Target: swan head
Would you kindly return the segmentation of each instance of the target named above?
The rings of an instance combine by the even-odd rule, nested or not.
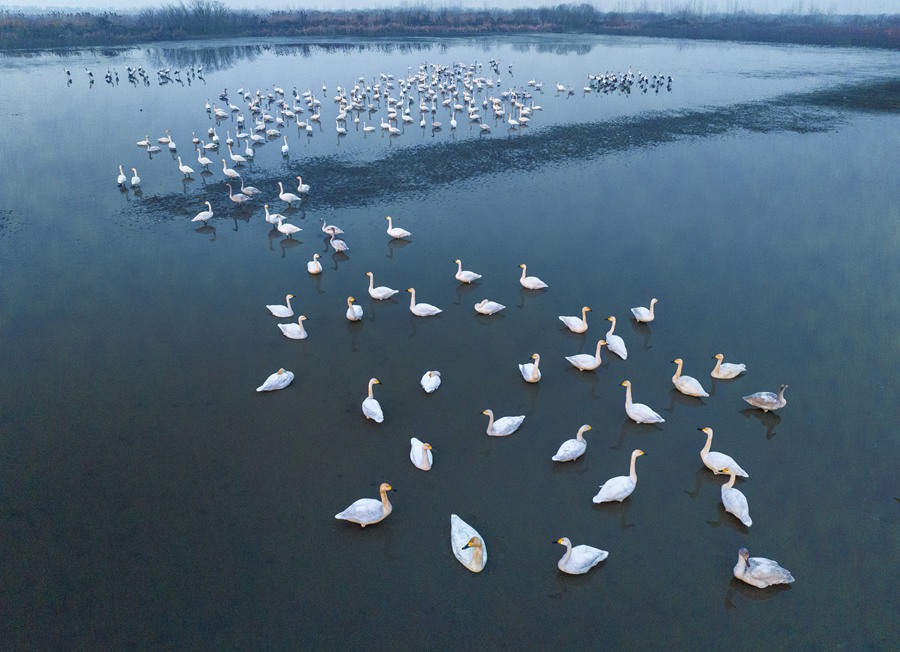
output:
[[[539,360],[540,358],[539,354],[536,353],[531,356],[531,359],[535,360]]]
[[[431,444],[427,443],[423,443],[423,448],[426,450],[433,450],[433,448]]]
[[[681,358],[677,358],[673,360],[672,363],[677,364],[683,364],[683,360]]]
[[[519,267],[523,269],[527,268],[525,267],[527,266],[523,263],[524,264],[519,264]]]
[[[370,381],[371,384],[381,384],[381,381],[376,378],[371,378]]]
[[[719,353],[715,355],[714,354],[713,359],[716,359],[720,361],[724,359],[724,355],[720,353]]]
[[[474,536],[461,548],[464,550],[470,548],[479,548],[484,547],[481,540],[478,536]]]
[[[298,323],[300,322],[309,319],[304,315],[300,315],[298,319]]]
[[[598,341],[598,345],[606,345],[608,344],[604,339],[603,341],[602,339]]]
[[[554,541],[553,543],[555,543],[566,546],[570,546],[571,545],[571,541],[566,537],[562,537]]]
[[[488,409],[486,409],[482,411],[482,414],[488,416],[492,416],[493,414],[492,410]]]
[[[364,274],[367,276],[372,277],[373,275],[374,274],[370,271],[368,271]]]
[[[615,316],[609,316],[608,318],[607,316],[607,321],[609,321],[615,324],[616,320]]]
[[[269,207],[268,203],[267,205],[266,203],[264,206],[264,210],[265,208],[267,212],[269,208]]]
[[[355,300],[355,298],[351,296],[349,296],[347,300],[347,302],[348,306],[352,304]]]
[[[633,451],[633,456],[636,457],[642,456],[645,455],[644,451],[643,451],[639,449],[635,449],[634,453]]]
[[[294,295],[293,294],[289,294],[288,293],[287,298],[290,299],[294,298]]]
[[[748,549],[744,548],[740,548],[738,552],[740,558],[741,557],[746,561],[750,560],[749,559],[749,553]]]
[[[452,262],[459,264],[461,264],[461,260],[460,259],[456,259]]]
[[[313,259],[314,261],[318,259],[320,256],[320,254],[316,253],[315,253],[313,257]]]
[[[713,435],[713,430],[709,427],[701,427],[703,428],[698,428],[697,430],[709,436]]]
[[[285,369],[284,368],[280,368],[276,373],[278,374],[276,375],[282,375],[285,373]]]
[[[395,490],[390,484],[386,483],[382,483],[379,488],[379,492],[395,491]]]
[[[630,387],[631,385],[630,381],[629,380],[625,380],[620,383],[620,386],[626,387]]]
[[[650,303],[651,307],[655,304],[658,303],[658,299],[657,298],[653,298]]]
[[[414,292],[414,288],[409,288],[408,287],[407,292],[413,293],[411,292]]]
[[[588,312],[592,311],[590,307],[586,306],[585,305],[582,309],[583,312]]]

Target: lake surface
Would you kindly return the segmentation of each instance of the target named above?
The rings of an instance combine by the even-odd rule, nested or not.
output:
[[[900,53],[874,50],[583,37],[543,36],[499,39],[227,42],[2,56],[0,187],[0,490],[3,647],[18,649],[684,649],[894,649],[898,639],[897,371],[900,270]],[[336,88],[414,75],[421,65],[482,64],[479,74],[497,81],[489,60],[498,60],[500,90],[529,89],[540,109],[516,132],[490,117],[490,135],[436,103],[442,130],[420,129],[417,92],[410,123],[397,138],[381,132],[387,102],[360,118],[379,129],[368,134],[350,120],[343,138],[335,133]],[[277,86],[316,93],[323,117],[310,136],[288,123],[289,156],[282,158],[279,137],[259,147],[243,178],[263,193],[246,207],[230,203],[218,153],[209,174],[185,182],[168,150],[150,156],[134,142],[170,131],[186,164],[200,170],[191,140],[216,124],[203,107],[225,90],[252,120],[236,89],[267,94]],[[701,466],[702,426],[715,428],[713,449],[731,454],[751,476],[738,484],[748,499],[754,525],[746,529],[720,505],[721,478]],[[790,568],[797,582],[760,591],[732,578],[741,546]],[[473,575],[455,560],[448,541],[451,512],[473,525],[487,540],[488,567]],[[589,75],[630,70],[673,77],[669,88],[584,94]],[[380,482],[393,484],[391,516],[365,529],[333,517],[357,498],[376,497]],[[600,370],[578,373],[563,356],[592,351],[614,315],[630,353],[626,361],[604,352]],[[582,577],[558,572],[562,536],[609,551],[608,559]],[[627,471],[633,449],[642,448],[635,493],[622,503],[593,505],[599,484]],[[264,305],[282,303],[288,292],[310,335],[303,342],[284,339]],[[658,426],[634,424],[624,412],[624,381],[666,420]],[[772,414],[749,408],[741,396],[789,383],[787,407]],[[507,438],[487,438],[484,410],[527,417],[519,431]],[[586,454],[574,463],[556,464],[549,457],[586,422]],[[711,397],[683,397],[670,382],[678,356]],[[736,380],[713,382],[708,373],[717,352],[749,369]],[[434,445],[434,468],[422,473],[408,460],[412,435]],[[266,202],[304,230],[289,241],[262,219]],[[281,366],[297,374],[289,388],[265,395],[253,390]],[[204,65],[203,78],[158,84],[157,69]],[[367,422],[359,408],[373,376],[385,423]],[[319,227],[321,218],[344,228],[349,254],[334,254]],[[298,174],[312,189],[298,209],[278,200],[278,180],[294,191]],[[406,288],[444,311],[432,319],[411,316]],[[385,303],[368,298],[366,272],[401,293]],[[577,314],[590,305],[587,334],[569,333],[556,316]],[[658,296],[655,322],[637,326],[628,310]],[[541,383],[525,384],[516,365],[541,354]],[[550,285],[538,293],[519,286],[520,262]],[[139,170],[141,191],[115,186],[119,165]],[[443,385],[429,396],[417,382],[427,369],[441,370]],[[486,297],[508,306],[494,317],[477,316],[472,305]],[[455,258],[483,277],[471,286],[455,281]],[[387,214],[414,235],[402,243],[385,234]],[[359,324],[344,319],[349,294],[365,309]],[[204,228],[190,221],[209,200],[216,214]],[[126,81],[126,66],[146,68],[150,83]],[[222,141],[237,130],[233,113],[216,127]],[[326,269],[314,278],[305,267],[315,252]]]

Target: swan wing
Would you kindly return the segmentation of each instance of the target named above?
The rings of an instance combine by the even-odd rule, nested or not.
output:
[[[367,419],[370,419],[378,423],[382,423],[384,419],[382,409],[377,399],[367,397],[362,404],[362,410]]]
[[[580,370],[585,371],[589,371],[594,370],[599,367],[599,364],[594,356],[586,354],[579,354],[572,356],[566,356],[566,359],[574,366]]]
[[[255,390],[259,392],[278,390],[288,386],[294,378],[294,373],[292,372],[282,370],[269,376],[263,384]]]
[[[593,498],[594,503],[599,503],[615,501],[620,502],[630,495],[635,490],[635,485],[631,480],[629,476],[618,476],[610,479],[600,487],[600,491]]]
[[[733,458],[728,455],[714,451],[710,451],[703,460],[705,465],[716,474],[720,474],[721,470],[727,468],[735,472],[735,476],[748,478],[749,476],[736,462]]]
[[[384,507],[380,500],[368,498],[362,498],[353,503],[343,511],[335,515],[335,519],[345,520],[364,525],[375,523],[385,518]]]
[[[562,444],[555,455],[551,459],[554,461],[562,462],[575,460],[585,452],[586,448],[586,441],[579,441],[576,439],[569,439]]]
[[[744,494],[737,489],[723,486],[721,492],[721,498],[726,511],[737,517],[745,526],[749,527],[753,524],[749,514],[749,508],[747,500]]]
[[[571,574],[581,574],[585,573],[602,561],[608,557],[608,552],[588,545],[579,545],[573,547],[568,559],[564,565],[563,560],[561,560],[558,566],[562,571]]]
[[[702,387],[700,383],[694,378],[690,376],[686,376],[682,375],[673,381],[676,388],[682,393],[689,396],[700,397],[708,397],[709,395]]]
[[[621,337],[610,332],[607,332],[605,339],[607,342],[607,348],[624,360],[627,359],[627,350],[624,341]]]
[[[790,583],[796,581],[791,573],[786,569],[780,566],[776,561],[760,557],[751,557],[744,574],[760,583],[755,585],[765,587],[773,584]]]
[[[494,421],[491,436],[505,436],[514,433],[526,418],[523,414],[518,416],[509,416],[503,417]]]
[[[427,393],[432,393],[440,386],[441,382],[440,371],[427,371],[420,380],[420,384]]]
[[[626,406],[626,411],[629,417],[638,423],[661,423],[665,421],[661,416],[646,405],[641,403],[632,403],[632,406]]]

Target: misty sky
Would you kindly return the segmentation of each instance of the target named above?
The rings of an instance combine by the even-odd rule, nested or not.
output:
[[[900,0],[592,0],[588,1],[603,11],[624,11],[647,8],[663,11],[674,11],[686,6],[702,8],[706,12],[730,10],[736,5],[744,9],[764,13],[779,13],[787,11],[794,13],[807,13],[811,7],[816,11],[838,14],[894,14],[900,12]],[[234,9],[286,9],[309,8],[334,9],[378,8],[404,6],[495,7],[506,8],[542,5],[552,6],[566,1],[577,5],[581,0],[461,0],[309,0],[299,1],[277,0],[224,0],[227,6]],[[0,8],[15,9],[24,7],[70,9],[111,9],[124,10],[169,4],[179,4],[179,0],[0,0]]]

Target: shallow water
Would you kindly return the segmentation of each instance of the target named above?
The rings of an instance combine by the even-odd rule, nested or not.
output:
[[[898,301],[900,125],[898,53],[831,48],[547,36],[392,43],[244,42],[4,56],[0,114],[8,128],[0,155],[0,330],[3,334],[0,383],[5,640],[15,647],[199,648],[530,647],[674,649],[694,645],[743,648],[886,648],[898,639],[893,564],[897,557],[897,494],[894,480]],[[463,120],[456,131],[409,128],[397,139],[355,130],[340,140],[333,130],[335,86],[433,63],[486,62],[499,59],[503,87],[544,81],[530,128],[481,136]],[[170,130],[186,163],[198,169],[189,136],[214,124],[202,107],[224,90],[273,88],[313,89],[323,100],[322,128],[309,138],[289,126],[290,158],[281,158],[278,139],[259,148],[244,177],[265,194],[249,208],[232,208],[220,169],[184,184],[168,151],[149,158],[133,142]],[[720,479],[702,468],[698,454],[707,424],[716,430],[713,448],[733,455],[751,476],[742,483],[755,524],[745,530],[720,504]],[[740,546],[783,563],[798,580],[788,588],[752,589],[730,575]],[[673,76],[672,90],[583,95],[587,74],[628,69]],[[486,536],[490,562],[480,576],[464,570],[449,551],[449,515],[455,512]],[[390,518],[364,530],[332,516],[386,480],[396,488]],[[629,348],[628,361],[608,357],[595,373],[577,373],[563,356],[592,351],[613,314]],[[609,559],[583,577],[559,574],[560,536],[609,550]],[[599,483],[626,471],[631,450],[641,447],[636,493],[622,504],[592,505]],[[305,341],[285,340],[264,308],[290,292],[310,334]],[[623,412],[623,379],[667,421],[659,427],[632,424]],[[749,409],[740,396],[788,383],[788,406],[773,415]],[[523,428],[508,438],[486,438],[484,410],[527,415]],[[584,423],[591,424],[586,455],[572,464],[556,465],[549,458]],[[670,381],[676,356],[712,395],[703,401],[678,395]],[[300,174],[313,190],[300,209],[285,211],[276,187]],[[154,69],[202,63],[206,80],[158,85]],[[305,229],[291,243],[262,220],[264,200]],[[749,367],[739,380],[712,382],[707,375],[715,352]],[[350,255],[333,255],[318,228],[321,217],[346,229]],[[435,468],[424,474],[408,462],[411,435],[433,444]],[[380,426],[364,420],[359,408],[371,376],[387,419]],[[289,389],[263,396],[252,390],[280,366],[297,373]],[[393,301],[369,300],[364,272],[372,270],[378,283],[402,290]],[[587,335],[566,332],[556,316],[576,313],[591,305]],[[439,318],[413,318],[406,307],[412,285],[419,300],[444,308]],[[116,189],[117,165],[138,167],[143,192]],[[628,309],[659,296],[656,322],[637,327]],[[551,285],[545,292],[524,291],[517,282],[520,262]],[[542,382],[527,386],[515,366],[541,353]],[[496,317],[479,317],[471,306],[485,296],[509,306]],[[123,67],[140,64],[151,71],[151,85],[128,85]],[[455,257],[484,278],[462,287],[453,278]],[[388,241],[385,214],[414,233],[409,242]],[[431,396],[417,382],[427,369],[440,369],[444,384]],[[365,310],[363,323],[349,324],[343,316],[351,293]],[[207,199],[217,213],[206,228],[189,222]],[[310,278],[304,264],[320,251],[325,273]],[[107,66],[119,71],[119,86],[102,81]],[[552,92],[556,81],[578,90],[573,96]]]

